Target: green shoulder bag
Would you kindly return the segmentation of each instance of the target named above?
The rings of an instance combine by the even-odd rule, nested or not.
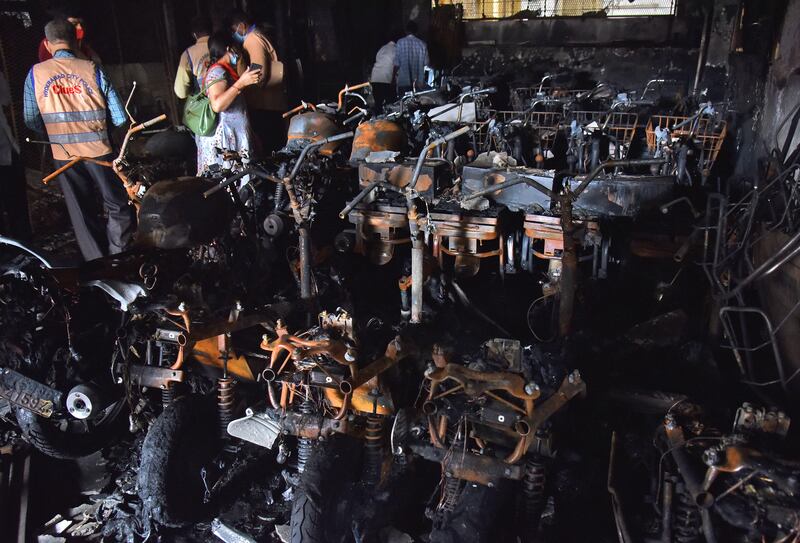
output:
[[[208,136],[214,133],[217,125],[218,118],[217,113],[213,111],[207,93],[208,89],[216,83],[223,80],[225,78],[220,78],[213,81],[206,83],[205,88],[201,88],[199,92],[188,97],[185,103],[183,114],[183,124],[197,136]],[[223,64],[218,65],[226,68]]]
[[[183,124],[197,136],[208,136],[214,133],[217,123],[217,113],[213,111],[207,94],[202,88],[198,93],[188,97],[185,103],[183,114]]]

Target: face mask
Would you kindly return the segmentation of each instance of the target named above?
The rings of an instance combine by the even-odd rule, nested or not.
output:
[[[76,26],[76,38],[79,42],[83,39],[85,34],[82,26]]]
[[[235,65],[238,64],[239,57],[238,53],[230,52],[229,56],[231,65]]]
[[[242,43],[243,44],[245,40],[245,35],[241,34],[238,31],[238,26],[237,29],[233,33],[233,37],[238,43]]]

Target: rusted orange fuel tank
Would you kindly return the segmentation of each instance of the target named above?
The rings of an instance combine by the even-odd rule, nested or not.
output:
[[[291,118],[288,130],[288,135],[286,149],[293,151],[297,151],[302,149],[307,143],[315,142],[343,131],[337,125],[332,116],[321,112],[314,111],[298,114]],[[337,149],[341,142],[333,142],[320,147],[319,154],[329,156]]]
[[[384,119],[375,119],[360,124],[355,131],[350,159],[351,164],[365,159],[371,152],[390,151],[404,152],[406,145],[406,136],[403,130],[397,123]]]

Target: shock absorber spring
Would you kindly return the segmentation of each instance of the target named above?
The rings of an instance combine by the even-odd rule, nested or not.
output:
[[[383,434],[384,424],[383,417],[373,414],[367,417],[364,448],[364,459],[362,476],[362,480],[369,485],[377,485],[380,480],[383,456]]]
[[[277,212],[282,210],[284,205],[284,199],[285,187],[282,183],[278,183],[275,188],[274,201],[274,210]],[[282,164],[277,174],[278,179],[283,179],[286,174],[286,165]]]
[[[673,532],[675,541],[679,543],[694,543],[701,540],[702,528],[702,520],[698,508],[682,482],[678,482],[675,487],[673,502],[674,517],[673,518]]]
[[[520,525],[521,529],[520,537],[523,542],[534,541],[540,520],[546,504],[545,484],[546,480],[546,465],[538,458],[532,458],[527,461],[525,466],[524,477],[522,481],[522,501],[520,511],[522,521]]]
[[[297,468],[299,473],[303,473],[307,462],[311,455],[313,444],[313,440],[302,437],[298,439],[297,458]],[[299,406],[299,412],[306,415],[314,413],[314,404],[310,399],[306,398]]]
[[[172,404],[175,399],[176,393],[175,384],[171,382],[167,382],[166,384],[162,385],[161,394],[162,408],[165,409]]]
[[[457,478],[446,476],[442,488],[442,496],[439,503],[439,511],[452,512],[455,508],[458,502],[462,487],[461,485],[462,481]]]
[[[217,391],[219,428],[221,437],[226,437],[228,424],[233,420],[235,399],[235,383],[233,379],[229,377],[223,377],[218,379],[217,384]]]

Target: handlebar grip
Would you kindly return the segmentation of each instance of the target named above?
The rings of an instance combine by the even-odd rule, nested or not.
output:
[[[141,124],[143,128],[148,128],[153,125],[163,121],[167,119],[167,115],[166,114],[162,114],[158,116]]]
[[[286,118],[302,110],[304,106],[300,105],[282,114],[282,118]]]
[[[74,158],[67,163],[51,173],[47,176],[42,179],[43,184],[47,184],[54,179],[64,172],[71,168],[81,161],[81,158]]]
[[[444,142],[448,142],[462,135],[469,133],[472,129],[468,126],[464,126],[457,130],[448,134],[444,138]]]
[[[246,176],[252,176],[263,180],[267,180],[278,183],[282,181],[273,177],[264,171],[259,170],[261,169],[251,167],[236,174],[226,179],[217,185],[209,189],[203,193],[204,198],[207,198]]]
[[[347,91],[351,91],[360,89],[371,85],[371,83],[369,82],[366,82],[355,85],[346,87]]]
[[[207,198],[234,183],[238,181],[247,175],[255,173],[249,169],[238,173],[226,179],[217,185],[209,189],[203,193],[204,198]]]
[[[330,143],[350,138],[354,136],[353,130],[348,132],[339,134],[329,137],[324,140],[324,143]]]

